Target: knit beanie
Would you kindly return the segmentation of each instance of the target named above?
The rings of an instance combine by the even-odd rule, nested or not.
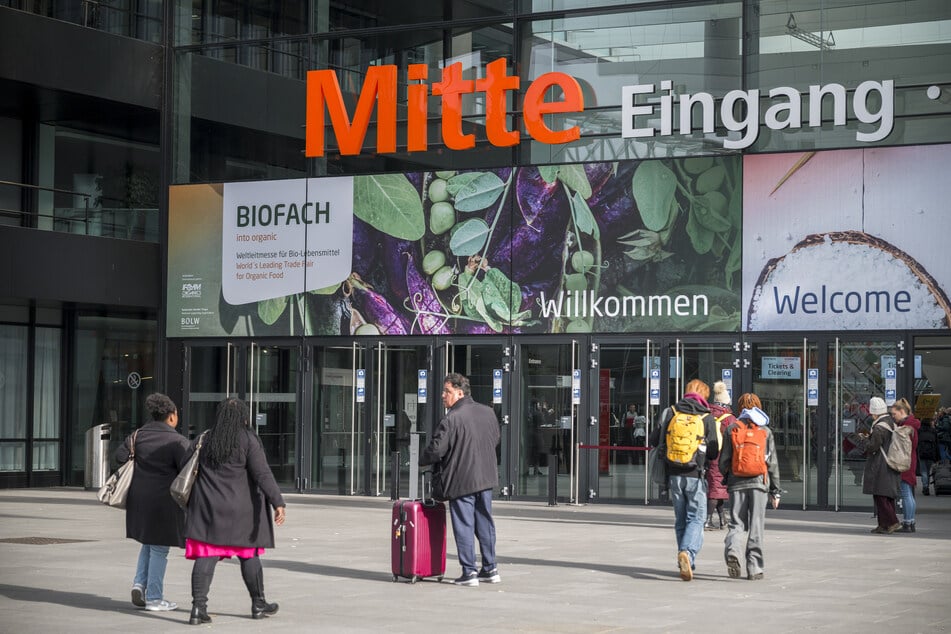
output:
[[[726,387],[726,384],[722,381],[718,381],[714,383],[713,390],[713,402],[723,404],[727,405],[731,404],[731,397],[729,392]]]

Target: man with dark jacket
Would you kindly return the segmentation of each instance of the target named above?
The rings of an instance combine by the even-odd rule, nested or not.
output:
[[[447,412],[435,429],[431,441],[419,458],[420,467],[438,463],[433,485],[438,497],[449,500],[451,519],[462,575],[453,583],[464,586],[478,586],[480,581],[497,584],[500,580],[495,555],[496,532],[491,507],[493,490],[498,484],[496,448],[500,440],[499,424],[494,412],[490,407],[474,402],[472,398],[469,380],[461,374],[453,373],[445,377],[442,399]],[[476,569],[474,538],[479,540],[482,559],[481,570]]]
[[[651,446],[657,447],[657,459],[665,462],[668,489],[675,515],[675,533],[678,551],[677,561],[681,578],[685,581],[692,581],[696,557],[702,547],[704,534],[703,527],[707,511],[707,485],[705,475],[707,461],[716,459],[719,450],[715,418],[711,415],[707,399],[710,393],[709,386],[696,378],[688,383],[683,398],[663,413],[660,423],[651,434]],[[690,461],[684,464],[673,463],[669,458],[667,435],[669,427],[675,422],[678,414],[695,415],[702,419],[703,435]]]

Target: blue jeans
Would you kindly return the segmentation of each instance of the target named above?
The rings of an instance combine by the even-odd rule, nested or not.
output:
[[[142,544],[139,555],[133,585],[145,588],[145,595],[146,601],[156,601],[163,599],[164,579],[167,563],[167,558],[170,548],[166,546]]]
[[[496,558],[495,554],[496,534],[494,521],[492,515],[492,488],[483,491],[453,499],[449,503],[452,526],[459,560],[464,575],[477,571],[475,556],[474,539],[478,538],[482,559],[482,568],[487,571],[496,568]]]
[[[691,566],[695,568],[695,559],[703,544],[704,531],[703,527],[707,511],[707,486],[705,478],[698,477],[671,475],[668,479],[668,484],[675,515],[675,533],[677,541],[678,551],[686,551],[690,554]]]
[[[905,523],[915,523],[916,506],[916,502],[914,494],[914,486],[902,480],[900,484],[900,490],[903,507],[903,518]]]

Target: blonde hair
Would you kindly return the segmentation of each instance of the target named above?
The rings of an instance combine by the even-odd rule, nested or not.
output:
[[[893,403],[892,407],[901,410],[905,413],[910,415],[912,411],[911,407],[909,403],[906,398],[901,398]]]
[[[685,394],[690,393],[695,393],[699,395],[705,400],[709,399],[710,393],[710,389],[708,385],[699,379],[694,379],[686,384],[684,391]]]
[[[743,393],[737,400],[737,407],[741,409],[750,409],[754,407],[762,409],[761,401],[757,395],[753,393]]]

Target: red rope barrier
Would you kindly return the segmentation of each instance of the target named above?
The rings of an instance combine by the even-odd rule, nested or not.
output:
[[[580,449],[612,450],[633,451],[648,451],[651,447],[641,446],[627,446],[605,445],[579,445]]]

